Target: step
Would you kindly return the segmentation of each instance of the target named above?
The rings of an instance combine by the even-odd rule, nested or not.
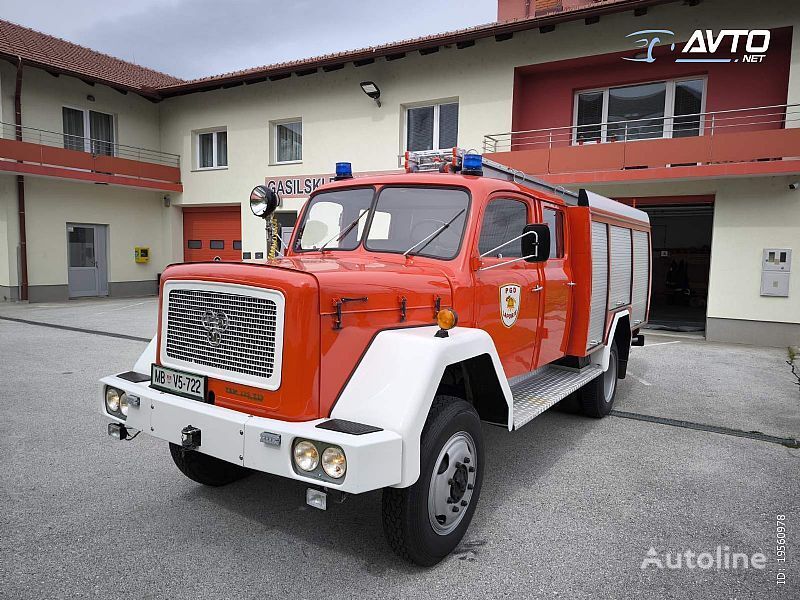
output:
[[[530,373],[514,378],[509,381],[514,400],[513,411],[514,430],[520,428],[570,394],[574,392],[603,373],[602,368],[596,365],[585,367],[579,371],[548,365]]]

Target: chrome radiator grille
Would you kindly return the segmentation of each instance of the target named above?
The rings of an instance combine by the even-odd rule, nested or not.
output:
[[[166,355],[173,359],[261,378],[272,378],[276,357],[277,305],[270,299],[216,291],[192,289],[171,289],[168,296],[166,336]]]

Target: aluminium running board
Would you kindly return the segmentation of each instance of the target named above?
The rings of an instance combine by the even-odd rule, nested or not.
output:
[[[513,378],[509,381],[513,397],[513,430],[519,429],[551,407],[603,373],[602,368],[598,365],[591,365],[583,368],[579,371],[566,369],[549,365],[524,375]]]

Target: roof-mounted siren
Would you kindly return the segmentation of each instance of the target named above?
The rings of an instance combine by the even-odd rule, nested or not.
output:
[[[335,168],[335,175],[334,180],[337,181],[353,178],[352,167],[351,162],[337,162]]]
[[[463,175],[483,176],[483,160],[481,155],[476,153],[467,153],[463,155],[462,163],[462,167],[461,171]]]
[[[462,158],[465,152],[454,146],[453,149],[415,151],[406,151],[404,155],[404,168],[407,173],[422,172],[457,172],[461,170]]]

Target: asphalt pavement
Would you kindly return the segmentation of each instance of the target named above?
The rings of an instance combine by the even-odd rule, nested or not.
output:
[[[130,443],[111,440],[99,410],[99,377],[129,369],[145,345],[155,330],[156,300],[144,299],[0,306],[0,328],[0,507],[0,598],[384,598],[798,598],[800,587],[800,451],[776,443],[612,416],[596,421],[552,409],[516,433],[486,425],[488,469],[478,509],[465,539],[453,555],[432,569],[421,569],[396,559],[383,539],[380,518],[380,491],[352,497],[324,512],[305,506],[303,484],[259,473],[224,488],[206,488],[185,478],[174,466],[165,443],[143,435]],[[621,411],[800,439],[800,399],[781,350],[706,343],[702,340],[650,335],[646,347],[632,349],[628,379],[621,382],[615,407]],[[764,553],[765,569],[641,568],[651,549],[662,562],[685,551],[714,553],[719,545],[721,552]],[[788,561],[777,563],[775,549],[777,515],[786,515]],[[778,568],[784,568],[788,583],[776,585]],[[85,329],[129,336],[124,338],[93,334]]]

